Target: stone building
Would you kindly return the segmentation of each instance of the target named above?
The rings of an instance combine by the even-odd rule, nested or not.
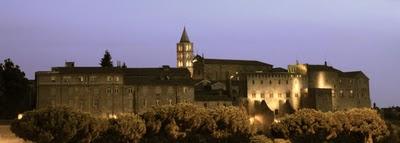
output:
[[[111,115],[121,113],[143,113],[153,106],[175,104],[183,102],[188,102],[208,107],[217,106],[241,106],[246,107],[250,114],[257,114],[256,108],[263,108],[276,116],[282,116],[302,108],[312,108],[323,111],[345,110],[350,108],[365,107],[370,107],[369,79],[362,71],[344,72],[327,65],[327,63],[321,65],[299,64],[289,65],[288,69],[280,68],[275,68],[270,64],[253,60],[213,59],[198,55],[194,55],[194,45],[190,40],[185,28],[179,41],[176,46],[177,59],[177,68],[172,68],[165,66],[158,68],[126,68],[116,67],[112,68],[90,67],[76,67],[70,62],[64,67],[55,67],[48,71],[36,72],[37,108],[42,108],[48,106],[69,106],[78,110],[101,115]]]
[[[193,102],[194,96],[193,81],[191,80],[189,70],[182,68],[172,68],[165,66],[158,68],[123,68],[117,67],[113,68],[91,67],[76,67],[70,63],[65,67],[55,67],[50,71],[42,71],[36,72],[37,96],[37,108],[42,108],[48,106],[68,106],[80,111],[88,112],[93,114],[104,115],[110,115],[121,113],[141,113],[151,108],[152,106],[176,104],[182,102]]]
[[[326,111],[337,110],[343,110],[351,108],[360,107],[370,107],[371,105],[369,89],[369,79],[363,72],[359,71],[347,72],[343,72],[330,66],[329,67],[325,61],[325,65],[319,65],[301,64],[289,65],[288,68],[290,73],[297,73],[307,77],[308,79],[308,86],[310,90],[314,94],[306,94],[310,97],[305,97],[304,103],[303,107],[317,108],[315,107],[331,105],[329,107],[325,107],[322,109]]]

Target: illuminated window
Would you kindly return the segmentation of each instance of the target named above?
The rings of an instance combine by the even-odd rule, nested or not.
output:
[[[55,76],[51,76],[51,81],[54,82],[56,81],[56,77]]]
[[[265,94],[263,93],[261,93],[260,96],[260,98],[265,98]]]
[[[172,101],[173,100],[169,99],[169,105],[172,105]]]
[[[353,94],[353,90],[350,90],[350,93]]]
[[[114,93],[118,93],[119,91],[118,87],[117,89],[116,87],[114,90]]]
[[[182,47],[180,46],[178,46],[178,51],[182,51]]]
[[[82,76],[81,76],[78,78],[80,82],[83,82],[84,81],[84,77]]]
[[[156,105],[159,105],[159,100],[156,100]]]
[[[115,77],[115,81],[119,82],[117,81],[119,81],[119,77],[117,76]]]
[[[273,93],[270,93],[269,97],[271,98],[275,97],[273,95]]]

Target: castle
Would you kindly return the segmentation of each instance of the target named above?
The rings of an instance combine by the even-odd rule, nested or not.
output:
[[[196,104],[207,107],[216,106],[246,106],[251,113],[252,107],[262,102],[266,103],[268,110],[279,116],[285,114],[289,109],[294,111],[303,108],[312,108],[323,111],[345,110],[350,108],[367,107],[371,106],[368,77],[362,71],[343,72],[325,63],[321,65],[301,64],[297,62],[286,69],[282,68],[275,68],[270,64],[258,61],[225,59],[211,59],[198,55],[194,55],[194,45],[189,39],[185,28],[176,48],[177,56],[176,68],[165,66],[153,68],[124,68],[119,66],[110,68],[96,67],[76,67],[73,62],[68,62],[62,67],[54,67],[49,71],[39,71],[35,73],[37,94],[37,109],[49,106],[69,106],[77,110],[99,115],[111,115],[121,113],[142,113],[148,110],[153,106],[166,105],[171,105],[184,102]]]

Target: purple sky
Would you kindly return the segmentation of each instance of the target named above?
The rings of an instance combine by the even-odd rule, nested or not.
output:
[[[153,0],[82,0],[0,0],[0,60],[10,58],[24,70],[29,78],[33,79],[35,70],[48,70],[53,66],[62,66],[65,61],[75,61],[77,66],[97,66],[105,50],[109,48],[114,60],[125,61],[129,67],[153,67],[167,64],[175,66],[175,46],[179,39],[184,25],[186,25],[190,39],[194,42],[196,51],[210,58],[227,58],[259,60],[281,67],[294,63],[296,59],[303,63],[322,64],[326,59],[329,64],[345,71],[362,70],[370,77],[371,94],[373,102],[377,102],[378,106],[400,105],[400,99],[398,87],[400,80],[399,72],[400,66],[396,66],[400,61],[400,0],[394,0],[234,0],[203,0],[199,1]]]

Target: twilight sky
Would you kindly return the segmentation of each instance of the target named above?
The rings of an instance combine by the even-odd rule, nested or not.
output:
[[[10,57],[16,64],[20,65],[30,79],[34,78],[34,71],[48,70],[53,66],[63,66],[65,61],[75,61],[77,66],[97,66],[105,50],[109,48],[114,60],[125,61],[129,67],[156,67],[167,64],[175,66],[175,47],[180,37],[184,24],[187,28],[189,37],[195,45],[195,49],[199,54],[203,53],[207,58],[229,58],[259,60],[281,68],[294,63],[298,59],[301,63],[320,64],[327,60],[329,64],[344,71],[361,70],[369,76],[372,100],[380,106],[400,105],[400,96],[398,88],[400,80],[399,72],[400,66],[396,66],[400,61],[400,0],[234,0],[204,0],[198,1],[180,0],[75,0],[0,0],[0,61]]]

